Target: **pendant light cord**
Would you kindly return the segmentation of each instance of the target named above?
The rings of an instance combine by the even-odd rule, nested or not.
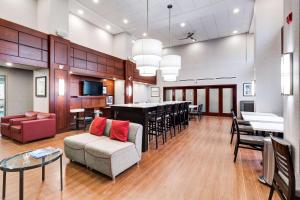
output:
[[[173,4],[169,4],[167,7],[169,10],[169,47],[171,47],[171,10],[173,6],[171,5]]]
[[[148,33],[149,29],[149,0],[147,0],[147,33],[149,36],[149,31]]]

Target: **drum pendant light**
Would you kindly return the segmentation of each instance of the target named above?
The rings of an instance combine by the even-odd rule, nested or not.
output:
[[[135,62],[140,75],[143,76],[156,76],[156,72],[159,67],[160,62],[162,53],[162,44],[159,40],[147,38],[143,38],[145,39],[140,39],[136,40],[133,46],[132,51],[133,59]],[[149,34],[149,0],[147,0],[147,34]]]
[[[178,74],[179,76],[179,71],[181,68],[181,56],[177,55],[166,55],[164,56],[163,56],[161,61],[160,62],[160,67],[161,73],[163,77],[164,81],[176,81]],[[170,3],[167,7],[169,10],[169,47],[171,47],[171,10],[173,6]]]

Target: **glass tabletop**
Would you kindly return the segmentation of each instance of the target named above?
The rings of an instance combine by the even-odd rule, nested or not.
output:
[[[54,152],[48,155],[44,156],[40,158],[35,158],[30,155],[30,151],[31,152],[36,150],[33,150],[17,154],[11,157],[4,159],[0,162],[0,169],[4,171],[16,171],[37,168],[55,161],[56,160],[62,155],[62,150],[58,148],[53,148]]]

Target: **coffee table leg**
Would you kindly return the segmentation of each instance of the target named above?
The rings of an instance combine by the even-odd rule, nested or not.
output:
[[[60,180],[61,188],[61,192],[63,189],[63,185],[62,172],[62,155],[60,158]]]
[[[45,179],[45,166],[42,166],[42,181],[46,180]]]
[[[2,195],[2,199],[5,199],[6,191],[6,173],[7,172],[3,171],[3,186]]]
[[[19,179],[20,177],[19,184],[19,199],[22,200],[23,200],[23,191],[24,187],[23,189],[24,177],[24,173],[22,169],[20,172],[20,176]]]

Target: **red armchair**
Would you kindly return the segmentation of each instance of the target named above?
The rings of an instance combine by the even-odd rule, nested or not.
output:
[[[38,112],[34,112],[30,111],[31,112],[26,112],[25,114],[21,115],[10,116],[4,117],[1,118],[1,124],[0,122],[1,128],[1,134],[4,136],[12,138],[11,137],[10,127],[11,125],[10,120],[17,119],[20,121],[31,120],[36,119],[37,113]]]
[[[10,121],[11,127],[10,125],[11,138],[20,142],[23,143],[45,138],[54,137],[56,133],[56,118],[55,114],[50,113],[38,113],[36,119],[31,120],[27,120],[11,119]]]

